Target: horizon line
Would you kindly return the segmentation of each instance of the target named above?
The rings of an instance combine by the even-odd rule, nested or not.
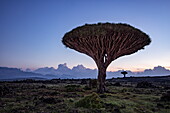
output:
[[[143,72],[148,69],[149,69],[153,70],[154,68],[159,66],[164,68],[170,71],[170,66],[166,66],[156,65],[158,66],[153,66],[153,68],[142,68],[144,69],[139,71],[138,69],[140,68],[136,68],[136,71],[128,69],[128,70],[121,68],[118,69],[113,71],[107,70],[107,72],[111,72],[122,71],[130,71],[135,73],[139,72]],[[25,70],[30,69],[32,71],[34,71],[41,68],[51,68],[58,69],[58,67],[56,68],[53,66],[48,66],[33,68],[25,68],[10,66],[0,66],[0,67],[15,68],[19,69],[23,71],[27,71]],[[82,64],[78,64],[78,65],[71,67],[66,66],[68,65],[65,66],[72,70],[73,68],[74,67],[78,66],[79,65],[83,65],[86,69],[97,70],[99,69],[95,68],[92,68],[86,67]],[[68,63],[63,63],[63,65],[66,64]],[[59,63],[58,65],[60,65]]]

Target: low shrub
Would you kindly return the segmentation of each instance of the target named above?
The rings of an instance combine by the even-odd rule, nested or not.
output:
[[[46,88],[46,86],[45,85],[41,85],[41,86],[38,87],[40,88]]]
[[[124,87],[121,91],[121,93],[124,93],[129,91],[125,88]]]
[[[119,83],[121,82],[117,82],[112,85],[114,86],[123,86]]]
[[[65,86],[67,92],[73,92],[78,91],[82,91],[81,86],[79,85],[69,85]]]
[[[153,85],[151,85],[153,84],[146,81],[141,81],[143,82],[139,82],[136,87],[139,88],[155,88],[155,86]]]
[[[163,101],[169,101],[170,103],[170,91],[167,91],[166,93],[161,96],[160,100]]]
[[[92,88],[97,88],[97,79],[90,79],[89,83],[89,87]]]
[[[46,98],[43,97],[39,99],[44,103],[51,104],[59,103],[65,101],[62,99],[57,99],[52,97],[48,97]]]
[[[92,89],[88,86],[86,86],[82,89],[86,90],[90,90]]]
[[[82,79],[81,82],[81,84],[87,84],[87,80],[86,79]]]
[[[100,96],[99,94],[100,98],[107,98],[107,95],[105,94],[100,94]]]
[[[98,94],[96,93],[92,93],[91,95],[87,96],[75,103],[76,108],[77,107],[90,108],[101,108],[103,105],[101,100]]]
[[[0,96],[4,96],[12,92],[10,90],[6,85],[2,85],[1,87],[0,85]]]

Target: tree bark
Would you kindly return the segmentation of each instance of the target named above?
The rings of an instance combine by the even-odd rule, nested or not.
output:
[[[104,93],[106,90],[105,84],[106,74],[106,68],[105,67],[101,67],[99,68],[98,69],[98,93]]]

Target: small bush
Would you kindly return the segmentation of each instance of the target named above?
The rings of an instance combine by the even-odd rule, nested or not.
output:
[[[161,101],[169,101],[170,103],[170,91],[166,91],[168,92],[164,94],[161,96]]]
[[[81,84],[87,84],[87,80],[86,79],[82,79],[81,82]]]
[[[55,96],[61,93],[56,91],[54,92],[48,92],[48,95]]]
[[[121,91],[121,93],[124,93],[129,91],[125,88],[124,87]]]
[[[121,82],[117,82],[112,85],[114,86],[123,86],[119,83]]]
[[[157,103],[157,107],[160,108],[164,108],[164,105],[160,103]]]
[[[80,86],[81,85],[69,85],[65,86],[67,92],[71,92],[80,91],[82,90]]]
[[[51,104],[53,104],[63,102],[65,100],[59,99],[58,99],[51,97],[45,98],[43,97],[39,99],[44,103]]]
[[[170,88],[170,86],[164,86],[165,91],[166,90],[169,90]]]
[[[78,95],[77,92],[68,92],[70,93],[65,93],[63,96],[67,98],[73,98],[80,97],[79,93]]]
[[[3,86],[0,86],[0,96],[4,96],[11,93],[10,89],[5,85],[1,85]]]
[[[46,88],[46,86],[45,85],[41,85],[41,86],[38,87],[40,88]]]
[[[77,107],[90,108],[101,108],[103,106],[102,103],[101,99],[100,98],[97,93],[92,93],[91,95],[87,96],[75,103],[76,108]]]
[[[92,88],[97,88],[97,79],[90,79],[89,83],[89,87]]]
[[[90,90],[92,89],[88,86],[86,86],[82,89],[86,90]]]
[[[121,113],[119,108],[115,108],[114,111],[114,113]]]
[[[107,95],[106,94],[102,94],[98,96],[100,96],[100,98],[107,98]]]
[[[142,81],[144,82],[140,82],[137,84],[137,88],[155,88],[155,86],[151,85],[153,84],[146,81]]]

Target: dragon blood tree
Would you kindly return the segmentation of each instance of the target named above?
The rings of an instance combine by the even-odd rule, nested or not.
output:
[[[124,75],[124,79],[126,77],[126,73],[127,75],[128,73],[129,72],[123,71],[120,73]]]
[[[131,26],[127,24],[101,23],[97,23],[99,24],[86,24],[82,26],[76,28],[65,34],[62,40],[62,42],[65,46],[75,50],[81,53],[83,53],[91,57],[95,62],[98,68],[98,93],[102,93],[106,91],[105,84],[106,74],[106,70],[110,63],[114,60],[120,57],[125,55],[129,55],[136,52],[141,49],[144,49],[144,46],[149,45],[151,41],[151,40],[148,35],[138,29]]]

